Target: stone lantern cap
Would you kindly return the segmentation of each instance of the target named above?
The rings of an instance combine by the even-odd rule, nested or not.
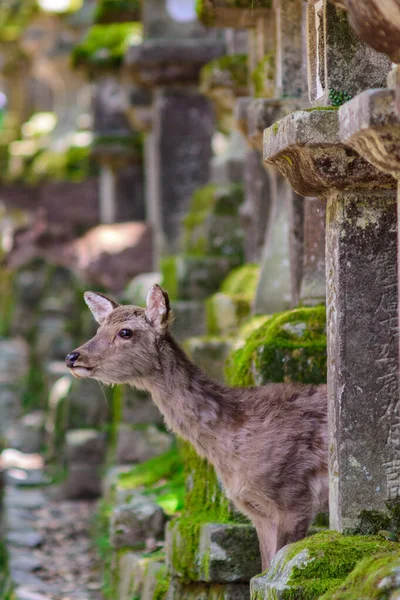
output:
[[[201,68],[210,61],[225,54],[225,43],[217,40],[200,39],[149,39],[137,46],[132,46],[128,49],[125,59],[125,69],[137,84],[147,87],[180,83],[190,83],[197,82]]]
[[[398,178],[400,174],[400,119],[396,109],[395,91],[388,89],[375,89],[365,91],[341,107],[339,112],[340,120],[340,136],[343,143],[348,144],[369,161],[381,170]]]
[[[375,189],[384,187],[393,188],[396,184],[394,179],[388,175],[379,171],[352,149],[340,142],[339,131],[339,114],[337,110],[315,109],[309,109],[292,113],[264,131],[263,157],[265,161],[276,165],[284,176],[288,178],[294,190],[301,195],[322,197],[331,190]]]
[[[271,98],[259,98],[253,100],[248,104],[246,112],[247,120],[247,136],[252,147],[261,152],[263,151],[263,140],[264,130],[270,127],[277,121],[288,115],[300,107],[300,102],[293,99]]]
[[[229,28],[250,28],[255,26],[258,19],[269,15],[272,8],[272,0],[198,0],[197,5],[197,11],[199,20],[206,26]]]

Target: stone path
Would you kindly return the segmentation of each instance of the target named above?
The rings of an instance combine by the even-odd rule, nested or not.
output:
[[[14,459],[5,452],[1,458],[6,473],[2,521],[9,559],[10,574],[16,589],[16,600],[101,600],[101,579],[95,554],[91,544],[89,531],[95,508],[93,501],[62,501],[58,486],[32,486],[32,482],[44,482],[42,458],[38,455],[24,455],[20,453],[14,453]]]

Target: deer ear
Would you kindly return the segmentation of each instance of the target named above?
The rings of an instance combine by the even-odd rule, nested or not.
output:
[[[118,304],[113,301],[102,294],[89,291],[84,293],[84,298],[86,303],[93,315],[96,321],[100,324],[109,316],[114,309],[118,307]]]
[[[170,305],[168,295],[160,286],[156,284],[149,291],[147,296],[146,309],[145,313],[147,322],[158,329],[165,329],[168,324],[168,319],[170,311]]]

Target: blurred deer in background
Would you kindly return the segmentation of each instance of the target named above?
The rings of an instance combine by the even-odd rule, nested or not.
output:
[[[169,428],[193,444],[198,453],[213,464],[229,497],[241,512],[248,516],[256,527],[260,543],[263,570],[267,568],[273,555],[285,545],[303,538],[316,513],[328,509],[327,447],[327,386],[276,384],[250,388],[229,388],[213,381],[191,362],[169,333],[170,309],[168,295],[156,284],[148,294],[146,308],[119,305],[101,294],[86,291],[85,300],[100,326],[96,336],[66,356],[66,363],[73,375],[79,378],[91,377],[107,384],[126,383],[149,391],[164,417]]]

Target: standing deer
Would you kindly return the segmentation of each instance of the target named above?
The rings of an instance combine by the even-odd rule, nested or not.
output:
[[[84,299],[100,326],[95,337],[66,356],[66,363],[73,375],[79,378],[91,377],[107,384],[127,383],[149,391],[164,417],[169,428],[192,443],[199,455],[206,458],[214,465],[228,496],[242,512],[250,518],[256,528],[260,544],[263,570],[267,568],[273,555],[285,545],[303,538],[316,513],[328,507],[327,454],[327,399],[326,386],[274,384],[250,388],[229,388],[213,381],[191,362],[169,332],[170,308],[168,296],[157,284],[148,293],[146,308],[119,305],[101,294],[86,291]]]

